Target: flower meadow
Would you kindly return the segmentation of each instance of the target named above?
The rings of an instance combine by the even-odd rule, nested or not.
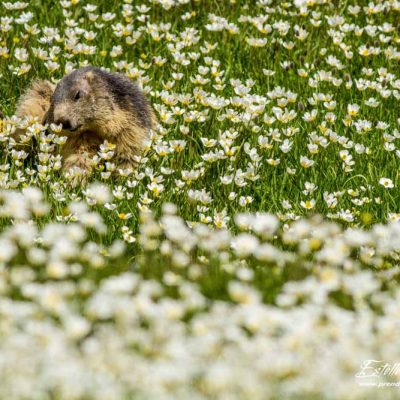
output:
[[[399,171],[400,145],[400,1],[258,0],[147,0],[135,1],[3,1],[0,6],[0,122],[0,390],[1,399],[380,399],[398,398],[400,368],[389,369],[400,362],[399,332],[400,328],[400,176]],[[118,169],[113,162],[113,143],[104,142],[93,160],[94,175],[84,182],[79,168],[63,173],[60,151],[67,138],[47,132],[41,121],[13,116],[17,100],[35,77],[56,82],[73,69],[90,64],[125,74],[139,84],[153,105],[159,122],[136,169]],[[22,143],[16,143],[13,133],[23,128]],[[367,368],[371,360],[386,368]]]

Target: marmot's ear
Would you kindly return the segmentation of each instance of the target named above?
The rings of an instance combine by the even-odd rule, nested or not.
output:
[[[95,79],[95,75],[92,70],[91,72],[90,69],[85,75],[85,79],[90,83],[92,83]]]
[[[89,71],[84,75],[85,77],[85,81],[88,82],[89,85],[93,84],[96,80],[96,75],[93,71]]]
[[[84,96],[88,95],[89,94],[91,90],[90,89],[92,85],[96,78],[94,73],[92,71],[88,71],[84,76],[84,78],[81,83],[80,88],[79,88],[83,95]]]
[[[89,81],[85,79],[83,79],[79,87],[79,90],[81,97],[86,97],[90,92],[90,88],[91,86]]]

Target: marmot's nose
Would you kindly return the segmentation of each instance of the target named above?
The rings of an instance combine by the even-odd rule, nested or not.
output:
[[[62,129],[65,130],[70,130],[72,126],[71,125],[70,121],[67,119],[61,119],[63,118],[59,119],[55,122],[58,125],[62,124]]]

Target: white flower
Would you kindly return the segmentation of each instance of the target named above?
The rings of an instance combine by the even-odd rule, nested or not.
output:
[[[108,186],[100,183],[91,183],[84,192],[89,200],[91,201],[91,204],[98,204],[102,205],[112,200],[112,196],[110,190]]]
[[[391,179],[387,178],[382,178],[379,180],[379,184],[380,184],[386,188],[386,189],[390,189],[394,187],[394,185]]]
[[[241,233],[233,239],[232,244],[232,246],[231,246],[235,253],[238,257],[246,257],[252,254],[257,248],[259,243],[258,239],[254,236],[250,234],[246,233]]]
[[[7,262],[11,260],[17,252],[17,247],[9,240],[4,238],[0,238],[0,262]]]
[[[90,330],[90,323],[85,319],[79,316],[68,316],[68,317],[64,319],[64,326],[66,330],[67,335],[71,338],[74,339],[80,339],[86,335]]]

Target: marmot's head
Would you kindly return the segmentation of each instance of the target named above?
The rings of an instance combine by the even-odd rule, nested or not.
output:
[[[58,84],[52,96],[50,109],[45,117],[44,123],[62,125],[62,135],[70,135],[77,134],[84,131],[91,130],[105,136],[111,120],[116,119],[122,115],[131,115],[142,127],[151,127],[150,109],[145,97],[138,87],[127,78],[118,74],[112,74],[96,67],[83,67],[65,76]]]
[[[96,75],[95,69],[89,67],[85,67],[74,71],[63,78],[58,84],[52,96],[50,108],[45,118],[45,123],[62,125],[62,135],[69,135],[92,129],[107,116],[110,116],[114,107],[111,95],[106,91],[102,82]]]

